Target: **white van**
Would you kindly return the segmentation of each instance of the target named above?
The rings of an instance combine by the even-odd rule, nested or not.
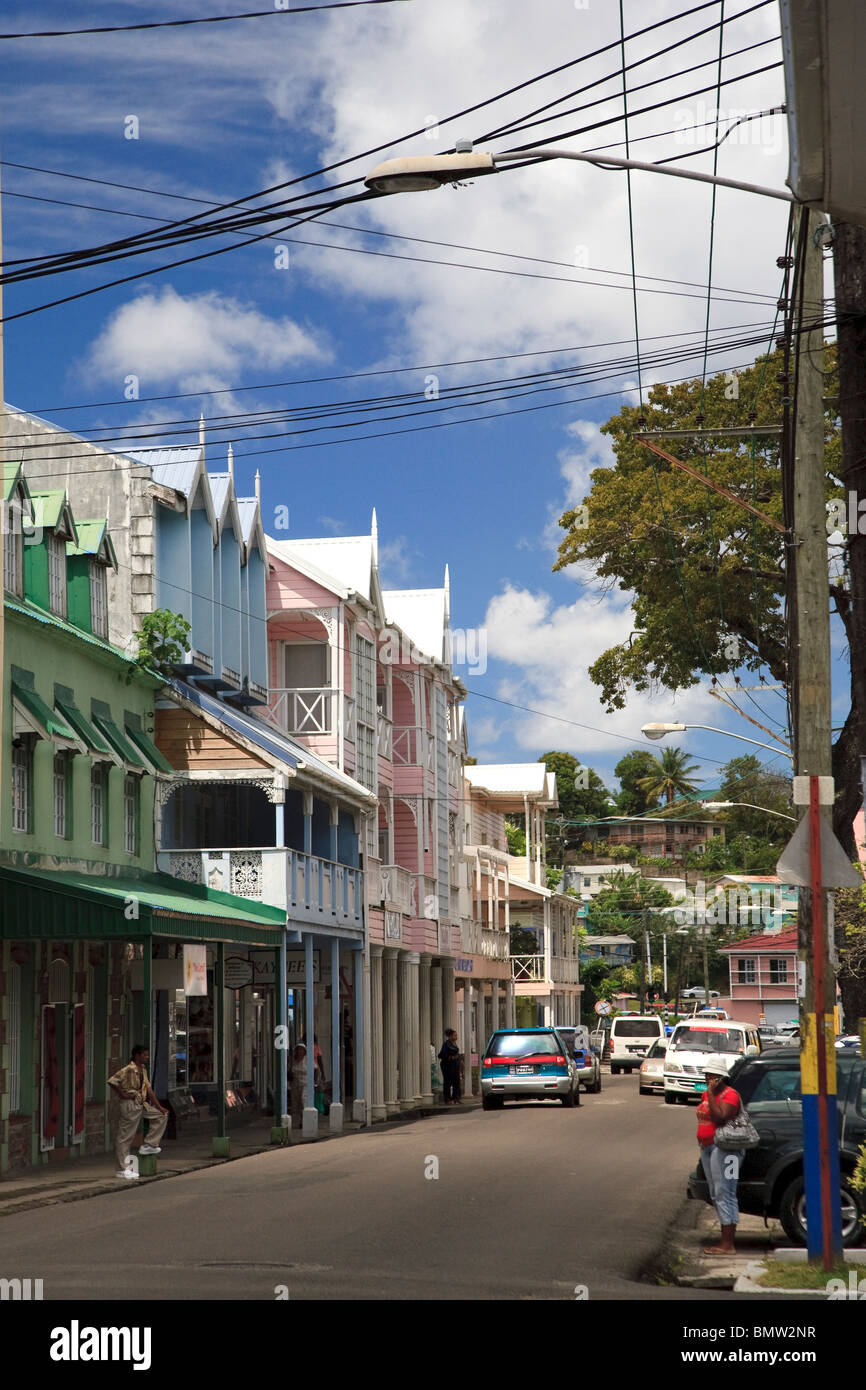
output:
[[[756,1055],[762,1050],[757,1025],[745,1022],[696,1018],[677,1023],[669,1041],[664,1065],[664,1096],[666,1104],[685,1103],[689,1098],[700,1100],[706,1089],[703,1068],[708,1055],[721,1056],[727,1061],[729,1070],[739,1057]]]
[[[622,1069],[629,1073],[638,1068],[652,1044],[665,1038],[665,1029],[661,1018],[657,1016],[621,1015],[613,1019],[610,1031],[610,1067],[612,1075],[618,1075]]]

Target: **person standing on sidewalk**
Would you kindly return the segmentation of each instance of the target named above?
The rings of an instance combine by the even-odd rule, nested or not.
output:
[[[148,1141],[139,1148],[140,1155],[161,1153],[160,1142],[166,1127],[169,1110],[159,1102],[153,1090],[148,1076],[149,1050],[138,1044],[132,1050],[130,1062],[107,1081],[118,1103],[115,1118],[115,1151],[118,1167],[116,1176],[128,1179],[139,1177],[127,1167],[131,1142],[143,1118],[148,1120]]]
[[[724,1059],[710,1057],[704,1065],[707,1090],[697,1109],[698,1126],[697,1131],[701,1162],[708,1184],[709,1194],[721,1226],[721,1239],[720,1244],[704,1248],[704,1254],[729,1256],[737,1254],[734,1238],[739,1218],[737,1187],[742,1153],[722,1149],[715,1144],[715,1131],[737,1115],[741,1103],[739,1095],[728,1083],[728,1070]]]
[[[443,1076],[444,1094],[444,1104],[450,1103],[457,1104],[461,1103],[460,1073],[460,1060],[461,1056],[458,1043],[456,1030],[452,1028],[446,1030],[443,1045],[438,1054]]]
[[[294,1050],[292,1060],[290,1095],[291,1122],[293,1132],[301,1133],[303,1126],[303,1113],[305,1105],[305,1096],[307,1084],[307,1049],[303,1043],[299,1043]]]

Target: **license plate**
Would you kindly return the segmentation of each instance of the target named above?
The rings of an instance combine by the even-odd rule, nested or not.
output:
[[[706,1083],[701,1081],[696,1081],[694,1084],[695,1091],[704,1092],[706,1089]]]
[[[534,1075],[536,1070],[535,1066],[517,1066],[510,1069],[512,1074],[517,1076],[528,1075]]]

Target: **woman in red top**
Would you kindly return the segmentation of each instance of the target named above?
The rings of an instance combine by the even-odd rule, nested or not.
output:
[[[734,1238],[739,1216],[737,1193],[741,1153],[720,1149],[715,1143],[715,1131],[735,1116],[740,1106],[740,1099],[736,1091],[727,1084],[727,1066],[723,1058],[709,1058],[704,1068],[707,1090],[697,1109],[698,1126],[697,1131],[701,1162],[707,1179],[710,1196],[721,1225],[721,1240],[719,1245],[706,1247],[703,1253],[728,1256],[736,1254]]]

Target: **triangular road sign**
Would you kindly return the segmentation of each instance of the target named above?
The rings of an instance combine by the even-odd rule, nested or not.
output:
[[[864,884],[863,877],[853,865],[827,822],[822,817],[820,822],[821,834],[821,864],[822,880],[824,888],[858,887]],[[809,815],[805,814],[777,863],[777,871],[782,881],[811,888],[809,841]]]

